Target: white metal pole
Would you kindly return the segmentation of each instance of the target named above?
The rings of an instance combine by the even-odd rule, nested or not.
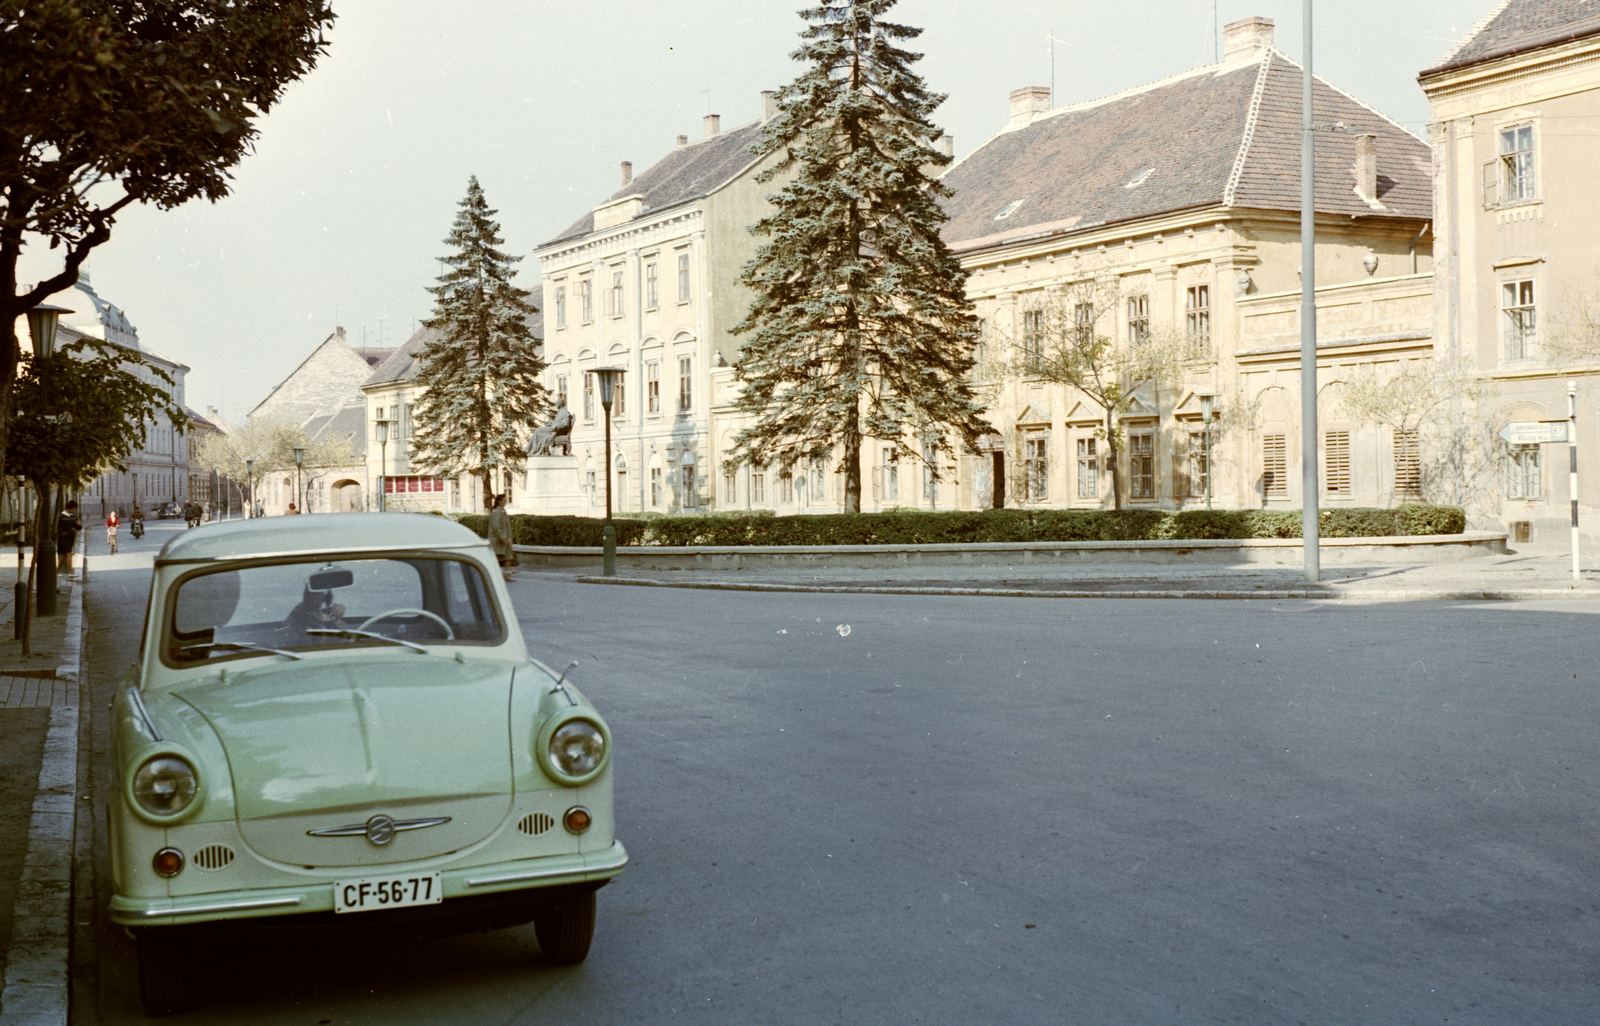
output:
[[[1581,582],[1580,567],[1579,504],[1578,495],[1578,455],[1576,413],[1576,381],[1569,380],[1566,385],[1569,402],[1568,442],[1569,456],[1569,488],[1571,511],[1571,549],[1573,582],[1575,586]]]
[[[1315,212],[1312,44],[1313,40],[1312,0],[1303,0],[1303,42],[1301,198],[1301,375],[1302,406],[1301,429],[1303,478],[1302,495],[1304,570],[1306,582],[1317,583],[1320,579],[1319,512],[1317,441],[1318,430],[1317,391],[1314,225]]]

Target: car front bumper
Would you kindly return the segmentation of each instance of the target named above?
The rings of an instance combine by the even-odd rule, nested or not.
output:
[[[114,895],[110,903],[111,921],[124,926],[165,926],[323,912],[332,913],[334,903],[332,878],[292,887],[222,891],[177,897],[141,898]],[[615,842],[608,848],[592,853],[540,857],[443,871],[443,904],[448,905],[452,899],[582,883],[604,883],[621,872],[629,858],[621,842]],[[350,913],[346,916],[358,919],[366,913]],[[405,872],[397,867],[390,872]]]

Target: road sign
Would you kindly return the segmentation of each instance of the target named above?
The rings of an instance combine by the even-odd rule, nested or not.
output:
[[[1511,422],[1499,432],[1499,436],[1510,445],[1531,445],[1545,443],[1564,443],[1568,441],[1568,421],[1562,420],[1545,422],[1535,421]]]

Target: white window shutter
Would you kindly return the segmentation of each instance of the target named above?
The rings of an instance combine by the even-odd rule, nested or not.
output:
[[[1484,209],[1493,209],[1499,205],[1499,159],[1493,159],[1482,163],[1482,202]]]

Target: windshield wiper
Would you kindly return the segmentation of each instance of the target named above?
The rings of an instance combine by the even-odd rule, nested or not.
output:
[[[374,632],[352,629],[335,629],[313,628],[303,631],[308,635],[330,636],[350,638],[360,638],[381,640],[405,646],[423,654],[428,654],[428,649],[421,645],[413,642]]]
[[[176,651],[185,652],[201,649],[226,648],[259,651],[281,656],[298,661],[304,657],[294,652],[247,642],[231,641],[213,641],[188,645],[181,647]]]

